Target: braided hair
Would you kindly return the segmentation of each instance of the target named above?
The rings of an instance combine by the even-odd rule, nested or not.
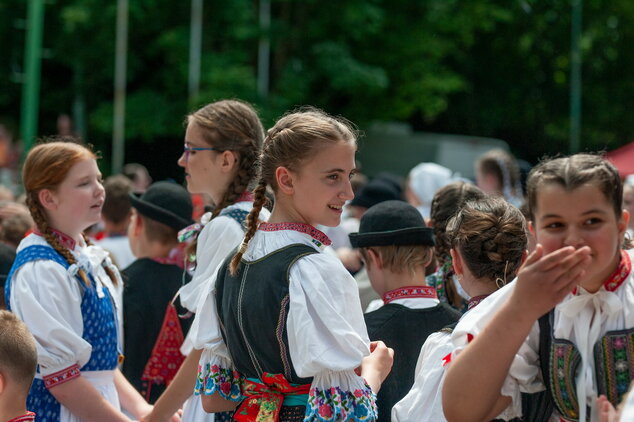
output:
[[[488,197],[480,200],[467,202],[462,208],[449,222],[447,226],[447,232],[453,248],[458,249],[466,264],[475,277],[495,281],[499,288],[514,278],[521,264],[527,245],[526,223],[521,211],[501,198],[493,197]]]
[[[71,265],[78,263],[71,251],[60,242],[50,226],[48,217],[45,210],[39,200],[38,195],[44,189],[54,190],[62,183],[74,165],[86,159],[97,159],[96,154],[87,147],[79,143],[78,139],[71,137],[56,137],[45,140],[30,151],[24,163],[22,177],[26,194],[26,204],[37,228],[49,244]],[[104,267],[115,286],[118,282],[118,279],[112,268]],[[90,287],[90,281],[84,270],[80,268],[78,274],[86,285]],[[86,243],[91,244],[85,236]]]
[[[219,203],[215,204],[212,214],[212,218],[218,216],[223,209],[232,204],[246,191],[250,190],[256,175],[257,168],[256,163],[264,138],[264,130],[257,114],[253,107],[247,103],[239,100],[221,100],[207,105],[192,113],[187,117],[186,124],[198,126],[201,130],[203,138],[208,145],[214,147],[217,151],[222,152],[229,150],[235,152],[238,157],[238,169],[236,175],[227,187]],[[189,255],[195,253],[196,247],[196,240],[186,248]]]
[[[254,203],[246,221],[247,227],[243,241],[240,246],[238,251],[231,260],[230,273],[235,274],[239,265],[240,261],[257,229],[259,213],[267,200],[265,193],[269,185],[275,193],[277,189],[275,174],[277,167],[284,167],[292,171],[298,171],[300,167],[323,147],[341,142],[348,142],[356,144],[357,134],[351,123],[342,118],[331,116],[320,110],[313,108],[303,108],[281,117],[277,122],[267,133],[259,160],[257,186],[254,191]]]

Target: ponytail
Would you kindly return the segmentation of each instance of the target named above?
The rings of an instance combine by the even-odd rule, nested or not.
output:
[[[266,194],[267,183],[264,179],[260,179],[257,186],[254,191],[254,200],[253,207],[247,217],[246,222],[246,231],[242,242],[237,252],[232,259],[230,265],[230,273],[233,277],[236,273],[242,257],[246,251],[249,243],[257,231],[259,214],[267,200]]]

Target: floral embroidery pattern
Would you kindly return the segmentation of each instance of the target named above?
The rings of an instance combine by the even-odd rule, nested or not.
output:
[[[367,384],[364,389],[358,389],[354,391],[345,391],[338,387],[332,387],[329,389],[323,390],[316,388],[311,388],[308,399],[306,414],[304,421],[373,421],[377,419],[378,414],[376,406],[376,397]]]
[[[550,363],[551,381],[551,389],[556,407],[562,416],[568,419],[577,420],[579,416],[575,385],[575,377],[581,360],[581,356],[575,346],[571,342],[555,339],[551,347]]]
[[[244,397],[241,392],[241,387],[244,381],[240,373],[231,369],[220,367],[220,365],[207,363],[204,367],[199,366],[196,384],[194,392],[197,395],[212,395],[217,391],[224,399],[232,401],[242,401]]]
[[[61,371],[43,377],[46,388],[50,389],[51,388],[64,383],[80,376],[80,372],[79,365],[75,364]]]
[[[620,264],[616,270],[608,279],[604,284],[606,290],[614,292],[624,281],[629,275],[631,271],[631,260],[628,253],[622,250]]]
[[[383,300],[385,304],[387,304],[397,299],[408,298],[426,298],[437,299],[436,289],[434,287],[424,286],[411,286],[407,287],[404,287],[386,292],[383,296]]]
[[[258,228],[259,230],[268,231],[291,230],[297,231],[311,236],[315,240],[319,243],[328,246],[332,243],[328,236],[319,230],[312,226],[304,223],[294,223],[288,222],[286,223],[261,223]]]
[[[598,389],[599,393],[604,394],[615,406],[621,402],[623,396],[627,391],[630,383],[634,376],[634,330],[623,330],[606,334],[595,346],[594,352],[596,365]]]

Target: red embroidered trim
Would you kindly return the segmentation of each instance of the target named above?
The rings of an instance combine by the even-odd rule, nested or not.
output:
[[[408,287],[404,287],[389,291],[384,294],[383,297],[384,304],[387,304],[397,299],[410,298],[424,298],[437,299],[437,294],[435,288],[428,286],[410,286]]]
[[[27,411],[27,413],[21,416],[19,416],[8,421],[6,422],[27,422],[34,421],[36,416],[34,412]]]
[[[57,372],[43,377],[43,380],[47,389],[51,388],[64,383],[80,376],[80,370],[79,365],[75,364],[63,370]]]
[[[274,231],[287,230],[292,230],[307,234],[320,243],[327,246],[331,245],[332,241],[328,237],[328,236],[319,230],[312,226],[308,224],[302,223],[293,223],[289,222],[279,223],[269,223],[265,222],[260,224],[258,228],[261,230],[270,232]]]
[[[631,260],[628,253],[622,250],[621,251],[621,259],[619,265],[613,274],[608,278],[604,284],[605,289],[612,292],[618,289],[625,280],[629,275],[631,271]]]
[[[252,192],[248,191],[244,191],[236,200],[235,202],[253,202],[254,200],[254,196]]]
[[[76,245],[76,241],[73,238],[66,234],[62,232],[55,229],[51,228],[53,235],[57,237],[60,242],[64,246],[73,251]],[[39,230],[35,229],[32,232],[42,237],[45,237]]]

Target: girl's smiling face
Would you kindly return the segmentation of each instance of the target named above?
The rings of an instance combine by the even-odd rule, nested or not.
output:
[[[578,283],[590,292],[596,292],[617,267],[620,259],[620,251],[630,214],[624,210],[621,216],[617,216],[613,206],[597,186],[590,184],[585,184],[569,191],[557,183],[550,183],[541,186],[536,196],[536,205],[533,214],[534,219],[530,226],[538,243],[542,245],[546,254],[567,246],[578,248],[585,246],[590,247],[592,260],[584,278]]]
[[[346,201],[351,200],[354,196],[351,185],[350,180],[355,171],[355,160],[356,144],[349,142],[340,141],[322,148],[296,171],[289,171],[292,182],[291,199],[288,203],[286,213],[294,222],[303,222],[314,226],[319,224],[332,227],[339,225],[342,212],[342,208]]]

